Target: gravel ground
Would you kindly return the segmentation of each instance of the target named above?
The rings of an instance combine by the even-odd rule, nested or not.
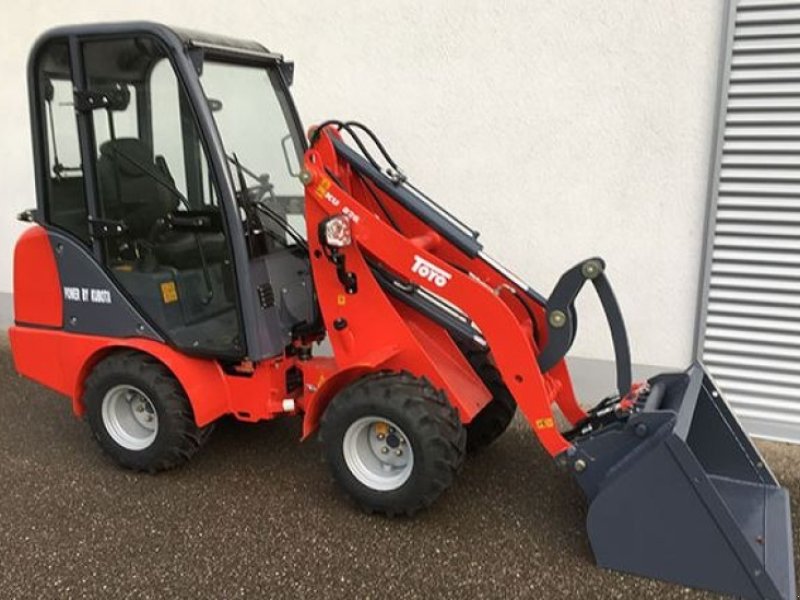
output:
[[[334,486],[315,442],[299,444],[300,421],[287,419],[255,426],[223,421],[207,447],[185,468],[156,476],[134,475],[116,468],[103,457],[90,438],[87,425],[73,418],[68,401],[14,374],[6,345],[0,346],[0,412],[0,586],[3,598],[478,598],[576,598],[697,599],[717,596],[649,580],[600,570],[594,566],[584,531],[585,506],[580,492],[566,475],[557,470],[520,420],[496,444],[468,461],[455,486],[430,510],[413,519],[390,520],[360,514]],[[771,467],[792,491],[795,514],[800,496],[800,448],[759,442]]]

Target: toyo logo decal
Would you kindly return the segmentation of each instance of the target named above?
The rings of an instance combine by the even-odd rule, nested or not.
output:
[[[415,255],[412,267],[412,272],[432,283],[438,287],[444,287],[451,278],[452,274],[438,267],[420,256]]]

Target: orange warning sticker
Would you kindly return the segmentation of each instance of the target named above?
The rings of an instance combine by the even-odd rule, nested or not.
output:
[[[554,422],[553,418],[544,418],[536,419],[535,424],[535,429],[550,429],[554,428]]]
[[[332,184],[330,180],[324,177],[319,183],[316,188],[315,193],[321,198],[323,198],[330,188]]]
[[[340,306],[344,306],[346,303],[346,296],[343,294],[339,294],[337,298],[337,304]]]
[[[178,295],[176,285],[174,281],[166,281],[168,282],[163,282],[160,286],[163,302],[166,304],[175,303],[178,299]]]

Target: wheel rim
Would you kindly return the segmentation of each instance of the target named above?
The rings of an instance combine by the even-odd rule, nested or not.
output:
[[[377,416],[367,416],[359,419],[351,424],[345,434],[343,441],[343,455],[349,470],[358,481],[371,489],[381,491],[390,491],[401,487],[411,475],[414,465],[414,456],[409,437],[393,422]]]
[[[113,387],[106,392],[102,402],[102,418],[105,429],[113,440],[125,449],[137,451],[149,447],[155,439],[158,432],[158,415],[152,402],[148,396],[139,389],[133,386],[124,384]]]

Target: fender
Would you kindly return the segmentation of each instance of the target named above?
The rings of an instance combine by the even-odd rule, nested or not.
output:
[[[8,330],[16,368],[19,373],[71,398],[73,411],[79,418],[86,413],[82,400],[86,378],[96,364],[115,350],[130,349],[148,354],[165,365],[172,372],[183,388],[189,398],[197,425],[201,427],[230,412],[231,400],[225,374],[215,361],[187,356],[160,342],[139,338],[118,339],[53,330],[21,326],[13,326]]]
[[[390,346],[379,350],[365,357],[363,361],[337,371],[335,364],[326,369],[315,368],[314,364],[319,361],[321,367],[329,367],[319,359],[314,359],[304,370],[308,380],[322,382],[317,384],[317,389],[306,401],[303,425],[302,440],[306,440],[317,430],[321,416],[331,399],[341,390],[354,381],[367,374],[379,370],[400,353],[400,347]]]

